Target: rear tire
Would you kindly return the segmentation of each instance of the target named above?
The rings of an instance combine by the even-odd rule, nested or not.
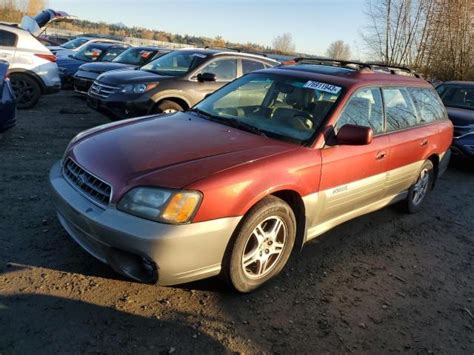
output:
[[[184,111],[184,109],[182,106],[175,102],[170,100],[164,100],[155,108],[154,113],[161,114],[170,114]]]
[[[232,240],[223,265],[224,276],[230,285],[236,290],[243,293],[251,292],[279,274],[288,261],[294,245],[296,234],[296,220],[293,211],[289,205],[277,197],[269,196],[253,207],[243,219]]]
[[[25,74],[11,74],[10,77],[11,84],[16,97],[18,109],[28,109],[34,107],[38,102],[40,98],[41,94],[41,88],[37,81],[30,76]]]
[[[407,198],[405,202],[405,208],[408,213],[414,213],[418,212],[421,208],[425,200],[429,193],[432,189],[435,177],[435,172],[433,163],[429,160],[424,162],[424,163],[420,171],[419,175],[415,184],[409,189]]]

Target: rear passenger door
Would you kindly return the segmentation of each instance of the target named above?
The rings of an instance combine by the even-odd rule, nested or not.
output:
[[[389,142],[388,136],[384,134],[384,123],[383,106],[380,88],[363,88],[354,93],[346,105],[335,126],[336,133],[343,125],[350,124],[373,128],[374,137],[371,144],[362,146],[344,145],[338,145],[327,147],[322,150],[322,172],[320,188],[321,207],[317,220],[319,224],[341,217],[345,220],[347,216],[362,214],[365,207],[383,198],[388,164]]]
[[[435,137],[437,133],[437,129],[436,125],[430,125],[423,121],[424,116],[417,110],[420,106],[415,104],[411,94],[412,88],[388,87],[382,89],[385,106],[387,130],[390,141],[390,159],[387,178],[387,182],[385,196],[392,196],[406,190],[415,183],[417,177],[428,152],[431,148],[432,142],[429,137]]]

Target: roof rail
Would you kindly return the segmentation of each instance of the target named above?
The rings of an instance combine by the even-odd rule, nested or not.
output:
[[[204,49],[217,50],[227,51],[231,51],[241,53],[251,54],[255,55],[259,55],[264,57],[268,57],[268,55],[266,53],[253,51],[248,51],[244,49],[246,48],[232,47],[217,47],[205,46]]]
[[[360,71],[364,69],[368,69],[372,71],[379,71],[387,72],[393,75],[410,75],[419,78],[421,78],[420,74],[407,67],[394,65],[389,65],[381,63],[373,62],[363,62],[348,60],[338,60],[329,58],[317,57],[299,57],[295,59],[296,63],[303,64],[314,64],[330,66],[350,68]]]

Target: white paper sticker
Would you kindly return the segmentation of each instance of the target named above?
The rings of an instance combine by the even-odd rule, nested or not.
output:
[[[308,81],[304,86],[304,88],[307,88],[333,94],[337,94],[341,91],[341,87],[325,83],[313,81]]]

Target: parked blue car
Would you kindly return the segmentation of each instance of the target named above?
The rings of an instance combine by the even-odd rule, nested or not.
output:
[[[0,59],[0,132],[7,130],[15,125],[16,109],[16,102],[10,82],[11,81],[7,78],[9,63]]]
[[[72,87],[74,73],[75,74],[80,66],[86,63],[97,62],[110,62],[131,46],[126,44],[108,43],[96,42],[88,45],[81,50],[69,56],[57,58],[57,64],[59,68],[59,73],[63,88],[68,88]]]

